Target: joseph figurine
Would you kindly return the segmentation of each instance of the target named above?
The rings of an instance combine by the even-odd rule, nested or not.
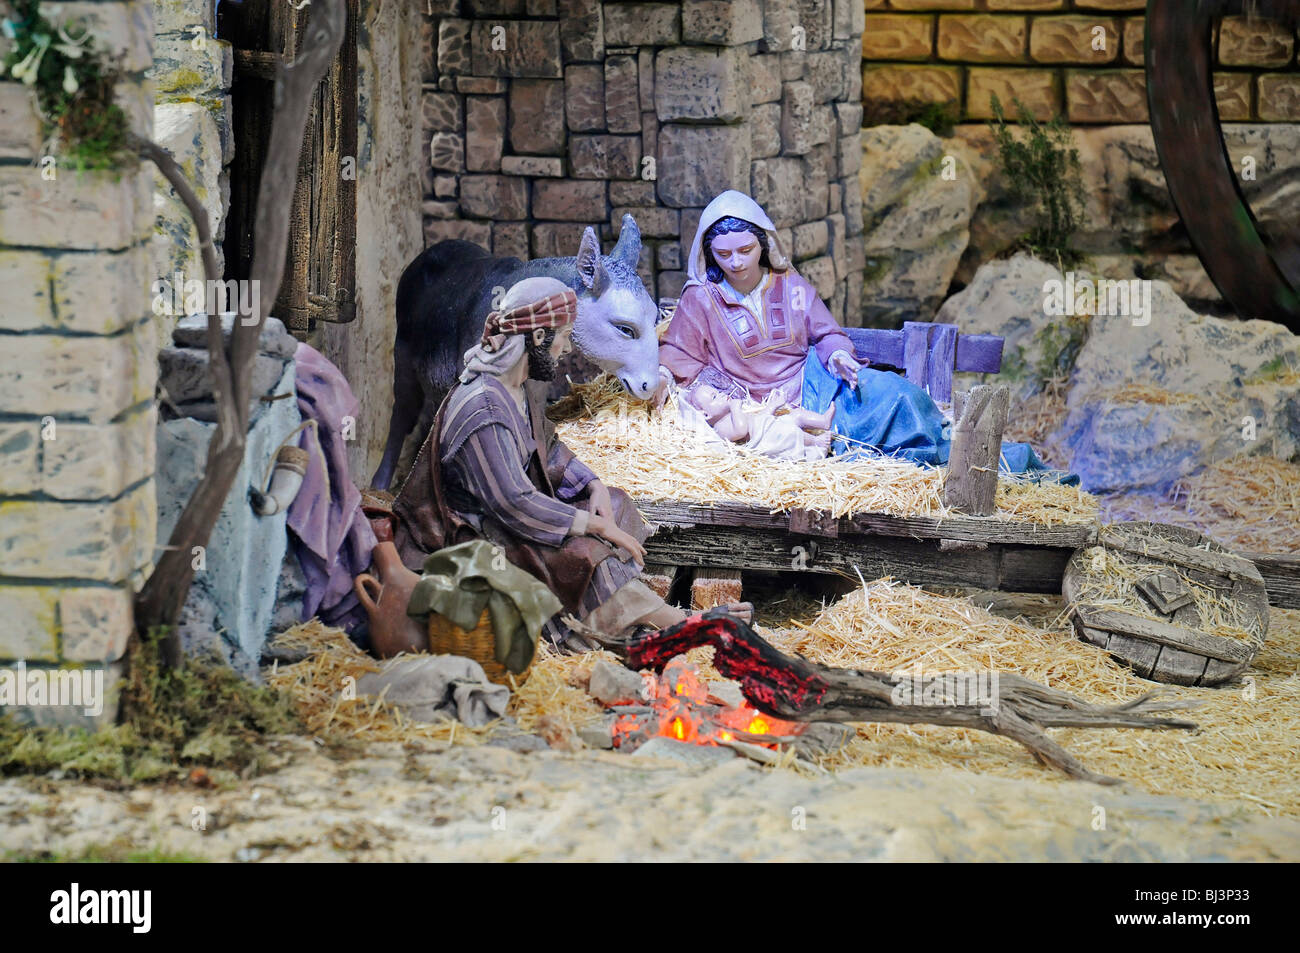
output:
[[[639,579],[649,530],[627,494],[607,487],[558,438],[544,411],[549,384],[556,376],[558,359],[568,352],[577,303],[575,292],[556,279],[536,276],[513,285],[487,319],[480,344],[468,351],[458,385],[448,394],[406,480],[394,501],[394,539],[406,565],[417,569],[430,551],[478,537],[501,545],[508,560],[544,582],[569,612],[597,631],[627,639],[641,627],[664,628],[686,619],[684,611],[668,605]],[[558,645],[572,637],[559,613],[542,630]],[[740,603],[732,609],[747,614],[750,607]]]

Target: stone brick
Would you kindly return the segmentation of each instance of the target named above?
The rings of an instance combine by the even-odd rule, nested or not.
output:
[[[850,236],[861,235],[864,230],[864,225],[862,205],[862,191],[859,183],[856,179],[845,181],[843,196],[847,232]]]
[[[501,170],[504,175],[535,177],[563,177],[563,161],[560,157],[538,156],[503,156]]]
[[[560,156],[565,152],[565,83],[559,80],[542,80],[520,79],[511,83],[509,96],[510,144],[513,152]]]
[[[843,98],[845,87],[844,79],[845,61],[838,50],[808,54],[807,80],[813,86],[815,103],[823,103]]]
[[[431,152],[430,143],[427,138],[421,137],[420,142],[420,162],[417,168],[417,172],[419,192],[422,197],[427,197],[435,193],[435,181],[438,177],[433,171],[431,163]]]
[[[822,256],[801,263],[798,270],[803,277],[812,284],[818,295],[824,302],[828,302],[834,293],[836,284],[833,260],[828,256]]]
[[[863,102],[872,100],[895,101],[915,101],[941,103],[961,101],[961,69],[957,67],[921,65],[868,65],[864,68],[862,96]]]
[[[887,15],[872,15],[867,31],[862,36],[863,58],[871,60],[928,60],[932,52],[936,18],[929,15]]]
[[[455,200],[438,200],[426,200],[421,203],[422,216],[439,219],[454,219],[460,217],[461,211],[460,203]]]
[[[12,158],[29,159],[37,155],[42,143],[42,124],[36,109],[36,94],[34,89],[23,84],[9,81],[0,81],[0,158]]]
[[[678,43],[681,38],[681,8],[679,3],[631,2],[611,3],[607,1],[604,5],[604,42],[610,46],[666,46]]]
[[[782,151],[789,155],[800,155],[810,151],[815,137],[813,105],[813,90],[811,84],[800,81],[786,84],[781,107],[781,129]]]
[[[1033,60],[1040,63],[1100,64],[1113,62],[1118,56],[1120,48],[1118,23],[1112,19],[1083,16],[1036,17],[1031,21],[1030,54]]]
[[[429,16],[436,17],[458,15],[461,11],[461,6],[462,0],[425,0],[426,12]]]
[[[679,210],[659,206],[639,207],[614,207],[610,217],[611,226],[617,233],[624,214],[631,214],[635,220],[642,235],[648,238],[670,238],[677,239],[679,235]]]
[[[837,182],[831,182],[829,186],[829,208],[831,213],[842,213],[842,197],[843,187],[841,183]],[[860,141],[859,143],[859,152],[860,150]]]
[[[656,156],[658,151],[658,137],[659,123],[655,112],[643,112],[641,119],[642,141],[642,150],[643,156]]]
[[[521,16],[526,14],[526,0],[463,0],[467,8],[465,12],[478,17],[495,16]]]
[[[636,179],[640,177],[641,159],[640,136],[590,135],[573,135],[570,139],[569,173],[576,178],[617,179]]]
[[[687,271],[661,271],[657,277],[657,284],[658,300],[669,299],[675,300],[679,298],[688,279]]]
[[[125,654],[133,623],[133,616],[130,591],[123,587],[96,587],[65,588],[59,597],[58,604],[63,658],[69,661],[90,662],[114,662]]]
[[[606,183],[602,181],[586,180],[547,180],[534,183],[533,206],[534,218],[541,219],[580,222],[598,221],[606,217]]]
[[[437,79],[437,22],[428,17],[420,18],[419,27],[419,46],[420,74],[422,83],[434,83]]]
[[[182,97],[193,97],[197,99],[219,99],[222,94],[230,89],[233,79],[233,50],[228,42],[209,38],[201,51],[193,49],[190,36],[173,35],[154,37],[153,61],[144,74],[153,82],[158,100],[167,100]]]
[[[48,586],[7,586],[0,586],[0,607],[5,623],[0,629],[0,660],[59,661],[57,608],[59,590]]]
[[[36,421],[17,421],[5,423],[0,421],[0,459],[5,463],[0,469],[0,496],[21,496],[33,494],[40,489],[39,459],[38,451],[41,441],[41,424]]]
[[[636,58],[629,56],[609,56],[605,62],[605,100],[606,128],[613,133],[639,133],[641,128],[641,109]]]
[[[655,204],[656,200],[655,184],[650,181],[614,181],[609,183],[609,203],[614,206],[650,206]]]
[[[508,80],[498,77],[483,77],[462,75],[455,77],[455,88],[460,94],[477,95],[500,95],[507,92]]]
[[[426,219],[423,224],[423,232],[426,247],[445,240],[455,239],[472,242],[485,250],[490,250],[491,242],[491,227],[489,223],[480,221]]]
[[[799,20],[799,7],[798,0],[765,0],[764,7],[762,49],[767,52],[785,52],[793,49],[794,39],[800,30],[805,30]]]
[[[567,67],[565,74],[565,90],[566,118],[569,129],[576,132],[599,131],[605,128],[604,70],[602,66],[580,65]]]
[[[440,76],[453,76],[472,72],[470,37],[471,21],[466,19],[444,18],[438,22],[437,68]]]
[[[1074,5],[1076,9],[1085,9],[1111,11],[1144,10],[1147,5],[1146,0],[1075,0]]]
[[[1218,62],[1225,66],[1286,67],[1291,61],[1295,44],[1295,37],[1291,30],[1275,21],[1260,19],[1249,21],[1244,16],[1229,16],[1222,19],[1219,30]]]
[[[992,11],[1042,11],[1060,9],[1066,6],[1065,0],[986,0],[986,8]]]
[[[578,251],[584,230],[593,225],[577,223],[540,223],[532,227],[532,259],[575,256]]]
[[[1243,121],[1251,118],[1251,96],[1252,90],[1251,75],[1246,73],[1214,73],[1213,81],[1216,104],[1220,121]]]
[[[1300,77],[1293,73],[1286,74],[1270,73],[1258,76],[1259,118],[1266,121],[1284,121],[1289,122],[1300,121]]]
[[[514,257],[524,260],[529,259],[529,233],[528,224],[521,222],[501,222],[492,224],[492,254],[499,257]]]
[[[458,179],[454,176],[436,176],[434,180],[433,189],[434,196],[438,198],[455,198],[458,194]]]
[[[801,184],[803,203],[803,222],[824,218],[829,212],[829,182],[834,164],[831,150],[828,145],[819,145],[800,160],[802,169]]]
[[[5,575],[25,579],[72,578],[118,583],[146,565],[154,545],[156,512],[154,487],[151,481],[110,502],[69,503],[52,501],[10,501],[0,508],[0,550],[5,553]]]
[[[108,421],[126,409],[152,397],[157,375],[155,327],[151,321],[140,321],[133,330],[110,337],[64,336],[53,334],[11,335],[4,345],[5,359],[0,365],[0,415],[49,414],[61,422],[68,418],[100,423]]]
[[[854,40],[864,35],[865,17],[865,8],[873,5],[872,0],[868,0],[864,3],[860,0],[834,0],[833,29],[833,35],[836,40]]]
[[[421,96],[422,120],[424,129],[429,132],[441,132],[464,133],[464,122],[460,98],[456,94],[431,91],[424,91]]]
[[[97,334],[113,334],[139,320],[148,310],[147,261],[135,251],[108,253],[65,253],[52,258],[39,251],[0,250],[0,287],[6,290],[4,325],[9,330],[56,329]]]
[[[657,167],[659,200],[670,207],[704,206],[720,192],[730,189],[745,191],[749,183],[751,160],[751,133],[747,124],[720,126],[690,126],[678,124],[666,124],[661,128]]]
[[[829,230],[827,222],[823,220],[796,226],[793,230],[793,244],[792,253],[795,260],[800,261],[822,254],[827,250],[829,239]]]
[[[659,51],[656,58],[656,111],[660,121],[691,120],[733,121],[744,117],[749,103],[747,55],[743,49],[733,48],[675,47]]]
[[[798,51],[792,51],[780,54],[781,68],[781,77],[784,82],[804,79],[807,63],[807,53]]]
[[[129,487],[143,480],[154,473],[156,409],[151,405],[130,415],[126,419],[102,424],[56,423],[53,439],[42,441],[41,489],[50,498],[73,501],[112,498],[119,496]]]
[[[643,111],[653,108],[654,98],[654,53],[652,49],[644,48],[638,51],[637,60],[638,85],[639,99]]]
[[[682,39],[686,42],[729,46],[745,44],[763,38],[762,14],[757,0],[686,0],[682,7]]]
[[[468,171],[499,171],[500,160],[503,153],[507,111],[505,98],[496,97],[466,97],[466,110],[465,164]]]
[[[127,3],[86,2],[86,0],[71,0],[59,4],[58,24],[79,23],[87,29],[95,39],[95,46],[114,67],[124,73],[132,73],[149,68],[153,63],[152,42],[154,35],[154,0],[133,0]]]
[[[196,6],[186,0],[153,0],[153,30],[154,34],[181,33],[193,36],[195,31],[201,28],[206,30],[209,36],[214,35],[216,31],[216,6]]]
[[[656,251],[656,265],[661,270],[676,270],[682,267],[680,244],[666,242],[659,245]]]
[[[702,216],[703,208],[682,208],[681,216],[679,250],[682,261],[686,262],[690,254],[690,250]]]
[[[993,94],[998,97],[1005,115],[1013,118],[1017,115],[1015,99],[1021,100],[1037,120],[1049,120],[1061,112],[1061,99],[1055,72],[1047,69],[1005,69],[973,68],[969,71],[967,94],[966,117],[973,119],[993,119],[991,101]]]
[[[1148,121],[1148,114],[1144,73],[1140,70],[1082,71],[1069,70],[1066,77],[1067,118],[1072,123],[1131,123]]]
[[[754,107],[751,113],[750,124],[752,132],[752,157],[757,158],[765,158],[781,154],[781,105],[775,102]]]
[[[1126,64],[1134,66],[1142,66],[1144,62],[1144,49],[1145,17],[1129,17],[1124,20],[1123,27],[1123,59]]]
[[[451,172],[462,172],[465,168],[465,136],[449,133],[435,133],[430,139],[430,164],[433,169]]]
[[[528,188],[526,180],[514,176],[500,175],[464,175],[460,183],[460,208],[468,216],[501,220],[522,220],[528,218]]]
[[[975,9],[977,5],[976,0],[890,0],[890,7],[897,10],[958,10]]]
[[[526,13],[530,16],[548,16],[553,17],[558,15],[558,4],[557,0],[527,0],[526,5]]]
[[[839,141],[838,147],[840,159],[838,165],[838,175],[842,177],[856,176],[861,166],[862,160],[861,138],[860,133],[856,132],[848,136],[842,137]]]
[[[598,0],[559,0],[560,30],[565,62],[586,62],[603,60],[605,54],[603,4]]]
[[[939,58],[964,62],[1015,63],[1024,61],[1026,21],[1024,17],[977,15],[946,15],[939,18],[936,49]]]
[[[863,108],[860,102],[837,102],[834,107],[838,125],[838,135],[842,137],[857,133],[862,126]]]
[[[559,78],[563,75],[558,21],[511,20],[502,22],[476,21],[471,25],[471,46],[473,73],[485,76]]]
[[[54,181],[43,179],[39,169],[22,165],[0,165],[0,245],[43,246],[62,249],[113,250],[129,248],[152,236],[154,224],[153,195],[153,167],[147,164],[130,173],[94,172],[79,174],[63,169]]]
[[[780,100],[782,93],[781,63],[779,54],[757,54],[749,57],[749,70],[750,104],[758,104],[776,102]]]
[[[792,226],[804,221],[803,186],[803,164],[796,158],[774,158],[758,160],[753,163],[751,185],[753,197],[766,212],[778,228]]]
[[[832,7],[831,0],[797,0],[799,22],[805,31],[806,51],[824,50],[830,48],[833,37]]]

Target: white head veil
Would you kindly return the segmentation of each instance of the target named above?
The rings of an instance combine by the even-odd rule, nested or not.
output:
[[[703,245],[704,233],[721,218],[734,217],[748,221],[762,228],[767,234],[769,246],[769,257],[773,270],[785,270],[789,264],[779,245],[774,224],[760,206],[750,197],[738,191],[728,190],[715,197],[703,211],[692,247],[688,264],[688,286],[692,284],[704,284],[707,280],[707,267]]]

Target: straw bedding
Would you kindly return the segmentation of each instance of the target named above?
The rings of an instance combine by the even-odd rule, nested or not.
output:
[[[1014,672],[1099,703],[1124,701],[1157,687],[1072,635],[1057,600],[1028,600],[1026,606],[1039,605],[1032,618],[996,616],[968,598],[938,595],[882,579],[780,629],[759,629],[778,648],[830,665],[925,673],[999,671]],[[1223,689],[1163,687],[1176,697],[1201,702],[1189,715],[1202,726],[1199,733],[1053,729],[1049,732],[1094,771],[1121,777],[1153,793],[1236,802],[1270,815],[1300,817],[1300,778],[1294,769],[1300,756],[1300,611],[1274,610],[1267,643],[1241,682]],[[270,683],[290,692],[305,723],[322,738],[478,744],[490,739],[499,725],[472,731],[457,723],[415,724],[371,700],[340,701],[345,680],[377,667],[339,632],[312,621],[283,634],[277,643],[302,645],[320,653],[306,661],[270,672]],[[849,744],[820,763],[829,771],[871,766],[965,771],[1059,784],[1066,779],[1038,765],[1018,743],[974,730],[942,727],[862,724]],[[560,656],[543,649],[527,682],[512,698],[511,711],[522,729],[535,731],[557,723],[573,729],[598,720],[603,712],[582,687],[594,661],[607,655]],[[707,679],[716,679],[707,647],[689,653]]]
[[[630,399],[617,382],[604,375],[591,383],[575,385],[569,409],[579,415],[560,424],[557,432],[574,453],[606,482],[642,501],[741,502],[779,512],[802,507],[839,517],[865,512],[899,516],[950,517],[956,515],[941,499],[946,468],[927,469],[889,458],[850,461],[831,457],[813,462],[772,460],[739,447],[712,445],[680,425],[672,397],[661,413]],[[1047,524],[1094,522],[1098,511],[1096,499],[1082,490],[1055,484],[1036,485],[1004,478],[998,484],[996,519]]]

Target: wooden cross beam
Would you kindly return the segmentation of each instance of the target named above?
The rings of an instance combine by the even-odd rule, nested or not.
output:
[[[854,343],[856,356],[877,365],[883,364],[902,370],[909,381],[926,389],[935,401],[951,401],[953,372],[960,371],[983,373],[998,373],[1001,367],[1004,338],[994,335],[968,335],[960,333],[955,325],[924,322],[906,322],[901,330],[846,328],[845,332]]]

